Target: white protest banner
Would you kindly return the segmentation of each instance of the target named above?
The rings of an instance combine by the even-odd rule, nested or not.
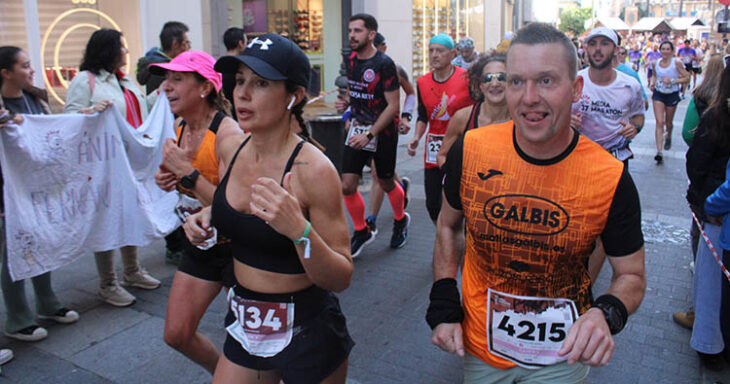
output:
[[[145,123],[135,131],[113,106],[101,114],[27,115],[20,126],[8,126],[0,132],[0,160],[4,181],[5,225],[9,271],[13,280],[26,279],[58,268],[92,252],[115,249],[125,245],[145,246],[175,229],[180,224],[173,210],[178,194],[164,192],[156,186],[153,176],[160,163],[162,144],[167,137],[174,137],[173,118],[167,97],[160,97]]]

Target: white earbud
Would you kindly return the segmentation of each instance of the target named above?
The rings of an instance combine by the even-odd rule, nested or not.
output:
[[[292,98],[288,106],[287,105],[287,110],[291,110],[291,109],[293,106],[296,100],[296,97],[294,96],[292,96]]]

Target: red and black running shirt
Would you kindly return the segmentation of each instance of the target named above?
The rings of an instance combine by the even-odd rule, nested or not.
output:
[[[379,51],[373,57],[363,60],[358,59],[355,52],[347,60],[347,72],[351,113],[352,118],[357,120],[361,123],[369,125],[374,123],[387,106],[387,102],[385,98],[385,93],[399,89],[400,85],[398,79],[395,63],[386,55]],[[385,130],[385,134],[394,134],[396,130],[395,120]]]
[[[428,124],[428,134],[444,136],[449,122],[455,112],[474,103],[470,96],[467,71],[460,67],[454,66],[454,72],[447,80],[439,82],[434,79],[432,71],[422,76],[417,80],[418,108],[418,120]],[[436,168],[437,164],[426,162],[427,150],[424,154],[425,168]]]

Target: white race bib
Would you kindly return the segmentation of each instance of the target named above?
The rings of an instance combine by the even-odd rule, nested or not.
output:
[[[428,133],[426,139],[426,163],[436,165],[437,163],[437,155],[441,148],[444,135],[442,134],[440,135]]]
[[[561,348],[570,328],[578,317],[576,306],[572,300],[563,298],[550,298],[519,296],[509,294],[489,289],[487,304],[487,343],[489,352],[495,355],[511,361],[524,368],[531,369],[537,369],[565,361],[567,357],[559,357],[558,352]]]
[[[293,334],[294,312],[294,303],[281,303],[265,302],[245,299],[235,295],[233,289],[229,289],[228,300],[231,309],[235,315],[236,320],[226,328],[229,335],[239,342],[244,349],[250,354],[261,357],[270,357],[276,355],[290,344]]]
[[[349,145],[350,138],[356,135],[362,134],[366,134],[366,132],[372,128],[372,125],[361,125],[355,120],[351,120],[349,131],[345,141],[345,145]],[[360,149],[371,152],[376,152],[377,148],[377,136],[370,140],[365,147]]]

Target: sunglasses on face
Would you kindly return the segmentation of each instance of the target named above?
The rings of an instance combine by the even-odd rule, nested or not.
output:
[[[482,75],[480,79],[481,83],[483,84],[492,82],[493,79],[495,79],[499,82],[506,82],[506,73],[504,72],[499,72],[497,73],[487,73]]]

